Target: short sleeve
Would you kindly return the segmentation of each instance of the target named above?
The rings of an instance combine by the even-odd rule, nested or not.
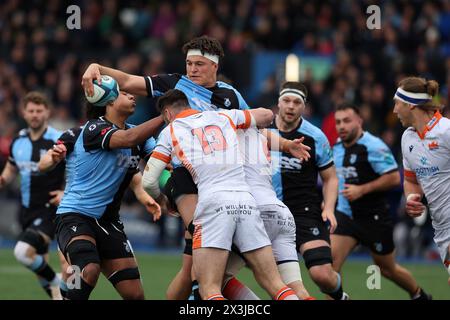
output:
[[[234,90],[238,99],[239,105],[239,109],[242,110],[246,110],[250,109],[250,108],[247,103],[242,96],[237,90]]]
[[[232,109],[234,110],[224,110],[218,113],[225,116],[232,122],[232,125],[237,129],[246,129],[250,128],[252,122],[251,119],[252,117],[250,111],[246,110],[236,110]]]
[[[179,74],[159,74],[161,75],[148,76],[144,77],[146,82],[147,94],[148,97],[158,97],[163,95],[167,91],[174,88],[182,76]]]
[[[114,132],[119,131],[112,124],[106,121],[100,119],[95,121],[90,121],[86,123],[83,134],[83,144],[86,151],[90,151],[98,149],[110,150],[109,145],[110,140]]]
[[[368,150],[368,160],[371,165],[373,170],[378,174],[381,175],[397,170],[398,166],[396,161],[392,153],[388,147],[385,143],[378,139],[378,140],[372,142],[367,146]]]
[[[147,139],[141,147],[141,153],[140,155],[143,159],[148,157],[152,153],[156,146],[156,140],[152,137],[148,139]]]
[[[75,144],[77,139],[78,139],[79,135],[82,130],[82,127],[77,127],[66,130],[58,139],[57,138],[56,144],[64,144],[67,150],[67,155],[71,153],[74,149]]]
[[[173,147],[170,135],[170,126],[167,126],[167,127],[163,129],[159,136],[153,151],[151,155],[151,157],[158,159],[168,164],[171,160],[171,156]]]
[[[319,169],[320,170],[324,170],[328,168],[334,164],[333,159],[333,153],[331,147],[327,138],[321,131],[320,133],[315,140],[316,160],[316,164]]]

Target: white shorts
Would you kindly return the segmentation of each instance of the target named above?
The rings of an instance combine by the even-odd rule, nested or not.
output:
[[[277,263],[291,261],[298,261],[298,257],[296,249],[296,225],[292,214],[286,206],[280,202],[280,204],[275,204],[259,206],[260,215],[263,220],[266,231],[272,244],[272,248],[275,259]]]
[[[213,193],[207,197],[199,199],[194,216],[194,222],[193,249],[204,248],[208,247],[225,249],[231,251],[232,243],[243,253],[272,245],[265,229],[254,199],[249,192],[235,191],[222,191]]]
[[[450,227],[440,230],[435,230],[434,240],[438,247],[441,258],[444,264],[446,263],[450,263],[450,255],[449,251],[450,243]]]

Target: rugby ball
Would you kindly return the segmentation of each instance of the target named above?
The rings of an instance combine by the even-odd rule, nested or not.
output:
[[[110,102],[115,101],[119,95],[119,87],[117,81],[112,77],[105,75],[101,75],[101,84],[98,84],[97,80],[93,81],[94,90],[94,94],[92,96],[88,96],[87,92],[84,93],[88,102],[96,106],[106,106]]]

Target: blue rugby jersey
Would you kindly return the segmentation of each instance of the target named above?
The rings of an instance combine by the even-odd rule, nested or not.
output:
[[[235,88],[230,85],[218,80],[213,88],[206,88],[193,82],[185,76],[180,74],[161,74],[159,75],[145,77],[148,95],[150,97],[157,97],[161,96],[167,91],[171,89],[177,89],[184,92],[188,99],[191,108],[200,111],[212,111],[220,109],[249,109],[249,107],[239,92]]]
[[[67,170],[67,181],[64,196],[56,214],[62,214],[72,212],[83,214],[94,218],[109,217],[113,218],[118,216],[123,195],[133,176],[139,172],[139,161],[150,154],[155,146],[155,138],[150,138],[141,145],[132,148],[116,149],[110,149],[109,144],[112,134],[120,129],[103,117],[94,120],[90,120],[83,126],[66,131],[57,142],[65,145],[68,151],[66,156]],[[126,124],[127,129],[134,125]]]
[[[294,216],[298,215],[321,214],[321,201],[322,197],[321,192],[318,188],[318,175],[319,171],[327,169],[333,165],[332,151],[326,137],[323,132],[305,119],[301,119],[298,127],[289,132],[284,132],[277,130],[275,120],[272,126],[272,131],[278,133],[284,138],[291,140],[304,137],[303,143],[311,148],[309,152],[311,157],[308,161],[303,162],[288,153],[275,151],[271,151],[272,164],[274,169],[272,179],[272,183],[278,198],[288,206]]]
[[[398,170],[398,166],[396,161],[390,150],[387,146],[380,138],[376,137],[368,132],[364,132],[354,145],[347,148],[343,145],[342,141],[338,140],[333,149],[334,160],[336,167],[339,180],[339,190],[337,210],[349,216],[365,216],[375,214],[382,214],[387,212],[387,204],[385,198],[386,192],[372,192],[350,203],[340,192],[344,189],[344,184],[352,184],[359,185],[367,183],[376,179],[382,175],[388,173]]]
[[[62,189],[64,182],[64,174],[65,166],[64,162],[60,163],[56,168],[49,172],[45,173],[39,173],[38,166],[41,156],[45,154],[56,142],[61,132],[49,126],[48,126],[40,138],[34,141],[30,140],[29,129],[25,129],[21,130],[16,138],[12,142],[10,146],[10,155],[8,161],[19,170],[21,181],[21,199],[23,207],[30,209],[45,207],[49,206],[49,201],[51,197],[48,192],[52,191]]]

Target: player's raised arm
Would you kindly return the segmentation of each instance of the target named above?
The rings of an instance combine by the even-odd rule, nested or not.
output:
[[[110,68],[96,63],[92,63],[86,70],[83,75],[81,84],[85,91],[87,92],[88,96],[93,96],[94,92],[93,84],[93,80],[97,80],[101,84],[101,75],[107,75],[113,77],[118,83],[121,89],[131,94],[142,96],[147,96],[147,90],[145,81],[144,77],[140,76],[134,75],[129,74],[116,69]]]
[[[41,157],[38,166],[39,171],[44,172],[50,171],[56,167],[58,163],[62,161],[65,157],[67,152],[67,147],[63,144],[58,144],[53,146],[53,148],[48,150],[46,154]]]
[[[150,137],[155,135],[160,126],[163,124],[163,120],[161,116],[156,117],[143,123],[142,124],[127,130],[115,130],[111,133],[111,137],[109,141],[109,148],[111,149],[126,148],[135,146],[142,143]]]

